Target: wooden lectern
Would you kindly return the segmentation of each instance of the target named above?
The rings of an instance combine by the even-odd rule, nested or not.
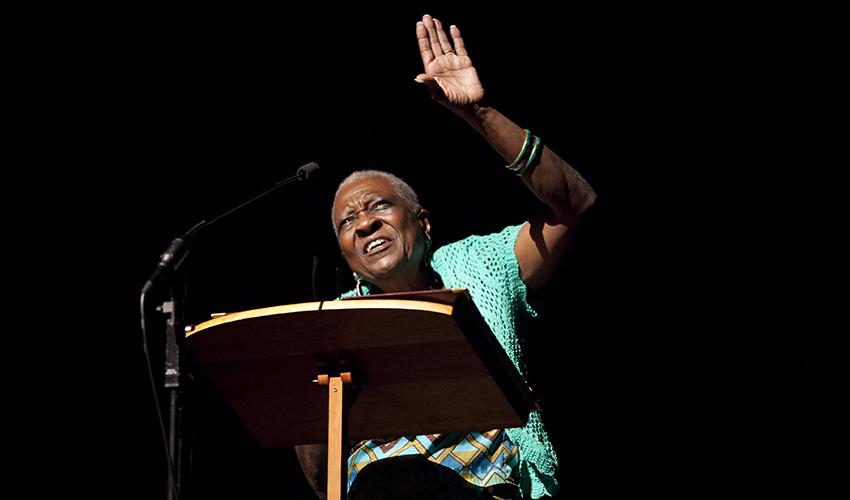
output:
[[[196,351],[199,363],[261,446],[271,448],[328,442],[328,500],[344,497],[347,457],[343,456],[344,439],[358,440],[523,426],[535,405],[531,392],[475,307],[466,290],[456,289],[376,295],[339,300],[282,305],[222,315],[188,330],[187,341]],[[343,401],[343,392],[356,396]]]

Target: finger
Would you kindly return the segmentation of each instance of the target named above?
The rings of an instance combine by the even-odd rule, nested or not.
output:
[[[442,49],[439,42],[434,21],[431,16],[426,14],[423,18],[423,23],[426,29],[428,34],[430,47],[435,58],[442,54]]]
[[[425,67],[437,56],[433,52],[430,44],[427,30],[421,21],[417,23],[416,28],[417,40],[423,64]]]
[[[454,52],[451,43],[445,33],[442,24],[438,19],[434,19],[435,26],[435,30],[437,34],[439,44],[442,52],[440,53],[445,54],[450,52]]]
[[[459,28],[453,24],[450,28],[450,32],[454,45],[454,49],[456,54],[460,56],[466,56],[467,53]]]

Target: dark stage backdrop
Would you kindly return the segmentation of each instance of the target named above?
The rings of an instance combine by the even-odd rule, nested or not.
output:
[[[826,279],[815,271],[815,243],[829,240],[825,228],[812,222],[818,209],[803,138],[782,131],[782,122],[812,104],[788,78],[785,64],[812,54],[814,25],[805,13],[711,5],[643,5],[639,2],[523,2],[501,8],[489,2],[371,3],[106,2],[89,11],[66,9],[36,16],[38,29],[23,31],[12,79],[24,90],[17,136],[32,214],[21,218],[22,242],[35,241],[37,262],[24,270],[28,328],[20,352],[35,390],[12,389],[22,426],[12,431],[32,458],[23,462],[42,498],[158,499],[165,496],[164,453],[143,357],[138,305],[140,288],[170,241],[193,225],[259,193],[310,160],[322,166],[312,185],[287,187],[210,228],[195,240],[186,262],[190,323],[214,313],[313,300],[312,267],[318,257],[317,297],[328,298],[352,285],[330,230],[329,207],[337,181],[356,168],[385,168],[410,181],[432,214],[437,245],[518,223],[541,206],[475,133],[429,98],[413,78],[422,70],[413,27],[424,12],[459,26],[487,91],[488,102],[536,134],[584,174],[599,194],[562,269],[543,292],[543,316],[530,340],[533,376],[560,459],[561,498],[679,498],[830,497],[841,489],[826,390],[839,384],[810,340],[823,323],[813,289]],[[214,392],[201,388],[197,396],[191,499],[311,498],[291,449],[260,450]],[[152,309],[165,296],[159,288],[149,295],[149,343],[158,383],[161,376],[164,317]],[[830,76],[817,59],[806,59],[808,75]],[[797,29],[789,32],[778,22],[780,14],[793,14]]]

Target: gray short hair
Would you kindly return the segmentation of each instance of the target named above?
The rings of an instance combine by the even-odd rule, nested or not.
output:
[[[391,173],[379,170],[368,169],[356,171],[347,176],[339,185],[334,196],[334,202],[342,189],[352,182],[371,177],[380,177],[389,181],[396,193],[402,200],[405,204],[407,208],[417,215],[421,209],[421,206],[417,195],[410,185],[402,179]],[[334,230],[334,234],[338,234],[338,229],[332,213],[332,225]]]

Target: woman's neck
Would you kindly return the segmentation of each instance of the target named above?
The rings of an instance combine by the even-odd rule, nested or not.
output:
[[[385,280],[374,284],[384,293],[392,293],[425,290],[429,288],[427,275],[423,273],[419,273],[415,276],[406,280]]]
[[[385,280],[372,284],[378,289],[374,293],[394,293],[444,288],[443,287],[442,281],[439,275],[428,266],[413,276],[405,280]]]

